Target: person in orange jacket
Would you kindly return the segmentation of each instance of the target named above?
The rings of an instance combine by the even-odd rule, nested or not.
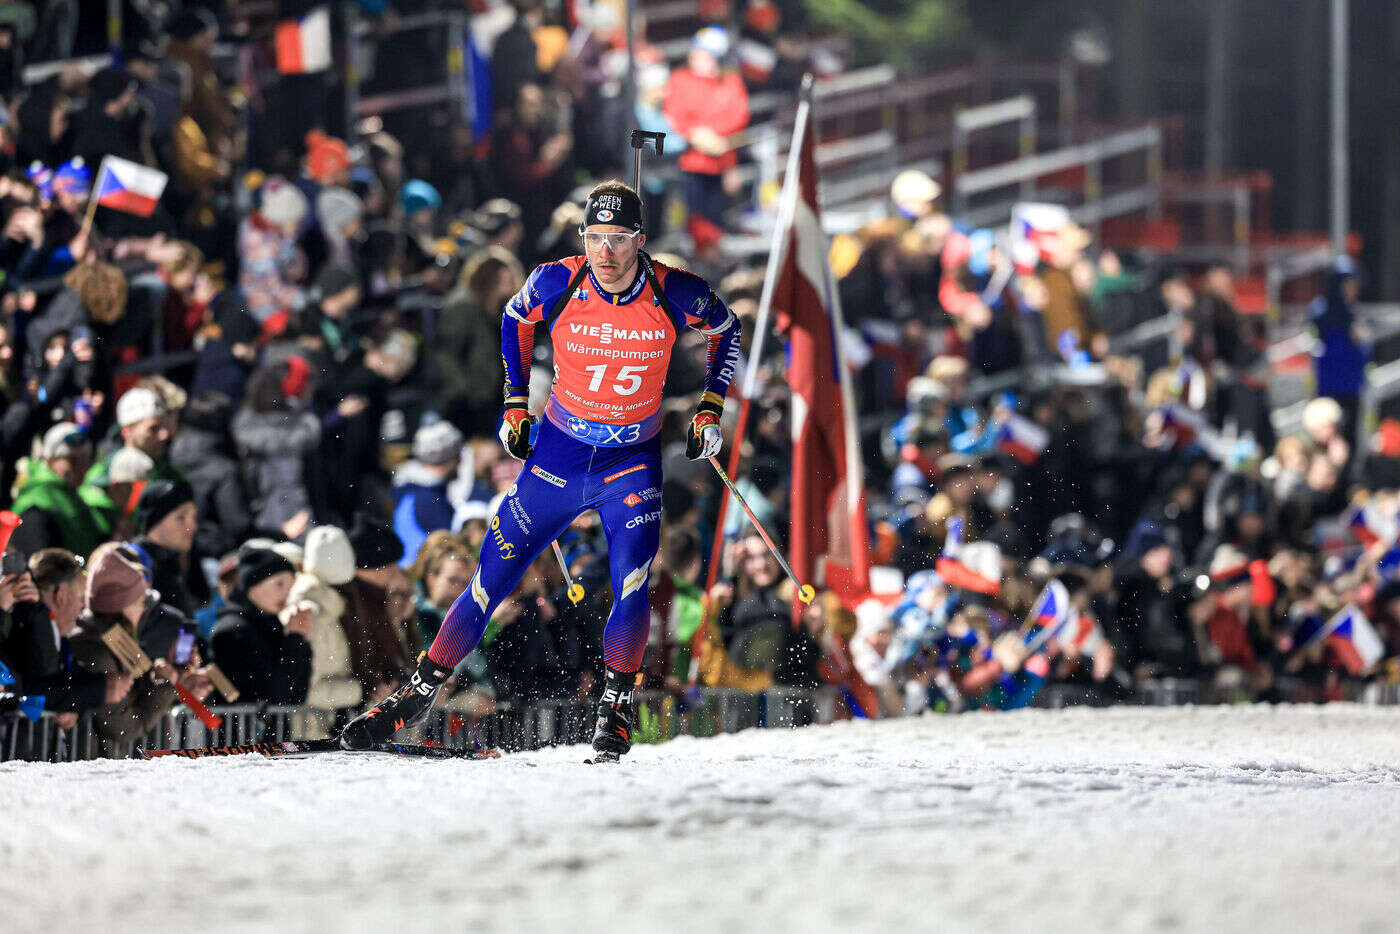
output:
[[[749,125],[748,95],[739,74],[722,65],[731,45],[727,32],[722,27],[706,26],[694,36],[686,65],[672,72],[666,91],[663,113],[676,131],[686,139],[688,146],[677,161],[684,175],[689,230],[699,254],[715,247],[721,234],[721,217],[737,187],[737,180],[732,172],[738,161],[734,137]]]

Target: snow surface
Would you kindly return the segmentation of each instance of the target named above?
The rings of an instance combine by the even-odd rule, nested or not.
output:
[[[261,930],[746,931],[750,930],[1129,931],[1396,930],[1400,897],[1400,709],[1333,707],[1070,710],[948,716],[740,734],[637,749],[620,767],[584,766],[582,747],[554,749],[491,761],[425,761],[339,755],[306,760],[222,759],[0,765],[0,931],[91,930]]]

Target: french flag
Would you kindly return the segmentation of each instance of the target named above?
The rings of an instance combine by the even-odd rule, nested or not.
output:
[[[1349,605],[1336,614],[1320,632],[1326,638],[1327,644],[1338,656],[1349,673],[1355,676],[1361,675],[1384,656],[1384,644],[1367,617],[1354,605]]]
[[[997,440],[997,449],[1010,455],[1023,464],[1030,465],[1037,461],[1048,445],[1049,435],[1045,429],[1026,418],[1012,414],[1001,427]]]
[[[283,20],[277,24],[275,32],[275,52],[277,71],[282,74],[307,74],[327,70],[331,65],[331,36],[329,7],[320,5],[301,17]]]
[[[105,156],[100,166],[96,188],[97,205],[147,218],[153,214],[168,181],[168,176],[163,172],[114,156]]]

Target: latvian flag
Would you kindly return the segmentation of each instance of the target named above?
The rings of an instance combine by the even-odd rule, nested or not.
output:
[[[331,37],[329,7],[320,5],[300,18],[282,20],[277,26],[275,32],[275,50],[277,71],[282,74],[307,74],[327,70],[331,65]]]
[[[1384,656],[1383,642],[1365,615],[1354,605],[1349,605],[1338,612],[1314,638],[1325,638],[1329,648],[1339,656],[1340,660],[1351,675],[1361,675]]]
[[[101,164],[95,189],[99,206],[145,217],[152,215],[168,181],[168,176],[163,172],[114,156],[105,156]]]
[[[1030,465],[1035,463],[1047,447],[1049,439],[1048,431],[1026,418],[1012,414],[1000,429],[997,440],[997,449],[1009,454],[1023,464]]]

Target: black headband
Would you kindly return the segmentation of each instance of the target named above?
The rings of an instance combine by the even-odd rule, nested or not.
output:
[[[629,191],[621,192],[608,191],[594,195],[587,200],[581,230],[595,224],[617,225],[636,231],[643,231],[641,200],[637,195]]]

